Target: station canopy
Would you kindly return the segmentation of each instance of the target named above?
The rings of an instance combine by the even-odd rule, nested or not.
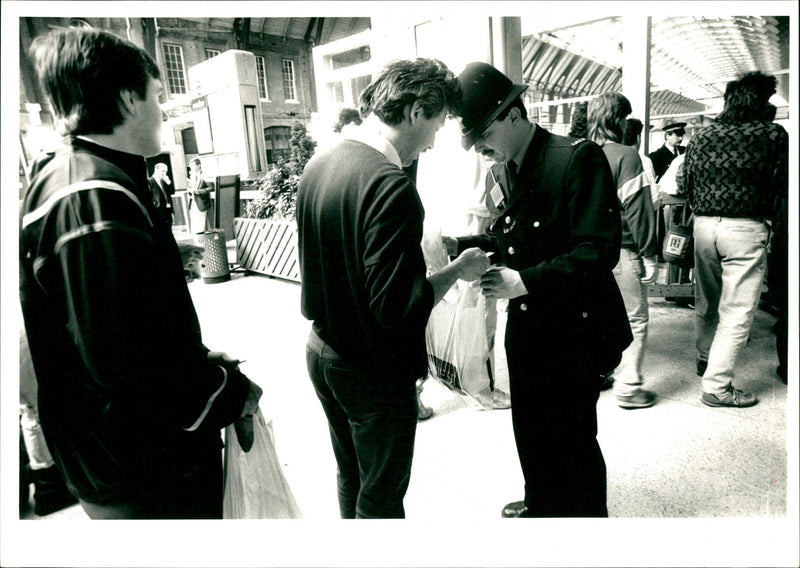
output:
[[[779,77],[778,95],[788,102],[789,34],[789,17],[750,16],[734,17],[654,17],[651,29],[651,117],[719,111],[727,82],[746,72],[758,70]],[[623,37],[623,18],[609,17],[547,29],[538,29],[527,34],[524,18],[522,55],[523,79],[530,87],[532,103],[590,96],[612,91],[620,91],[622,87]]]
[[[726,17],[692,16],[653,16],[651,20],[651,117],[718,112],[722,107],[722,98],[726,83],[745,72],[758,70],[778,77],[778,94],[788,105],[789,20],[787,16],[748,16]],[[523,80],[531,87],[525,96],[533,103],[592,96],[622,89],[623,55],[623,17],[609,17],[580,22],[578,17],[561,11],[558,15],[522,19],[522,58]],[[248,34],[261,34],[305,40],[320,45],[356,34],[370,28],[370,17],[333,18],[311,17],[286,18],[202,18],[211,29],[227,28],[245,39]]]

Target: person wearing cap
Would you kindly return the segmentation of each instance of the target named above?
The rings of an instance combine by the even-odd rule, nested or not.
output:
[[[598,442],[596,405],[605,373],[614,369],[632,338],[622,298],[612,273],[619,257],[621,244],[620,211],[610,167],[601,149],[595,143],[554,135],[528,120],[520,95],[528,87],[514,83],[490,64],[470,63],[458,77],[464,93],[461,109],[462,147],[474,150],[493,162],[486,179],[486,199],[501,213],[485,235],[444,239],[451,255],[475,244],[493,253],[498,262],[480,278],[483,294],[488,298],[509,300],[505,342],[509,373],[513,431],[525,483],[524,500],[506,505],[502,517],[608,517],[606,498],[606,465]]]
[[[680,144],[685,134],[686,122],[672,122],[664,125],[662,129],[664,132],[665,142],[660,148],[647,155],[652,161],[656,179],[657,183],[667,170],[671,162],[679,155],[685,153],[685,147]]]
[[[308,163],[298,184],[297,213],[302,315],[313,322],[307,345],[307,364],[310,377],[327,418],[336,462],[339,506],[341,518],[404,518],[403,499],[409,484],[417,419],[416,380],[428,373],[425,327],[433,307],[458,279],[475,280],[490,266],[486,254],[478,248],[469,249],[448,265],[428,277],[422,249],[424,210],[414,182],[402,168],[412,166],[420,153],[432,147],[437,131],[444,125],[447,114],[458,107],[461,91],[455,75],[437,59],[390,62],[360,95],[360,112],[366,119],[333,146],[315,155]]]

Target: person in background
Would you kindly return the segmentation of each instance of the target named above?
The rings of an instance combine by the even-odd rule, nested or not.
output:
[[[569,137],[577,139],[586,139],[588,132],[587,114],[588,110],[588,101],[581,101],[576,103],[571,116],[571,120],[570,129],[568,133]]]
[[[222,517],[222,428],[240,420],[247,422],[257,409],[262,390],[239,371],[238,361],[220,352],[211,352],[203,343],[197,315],[183,275],[181,256],[171,231],[157,215],[148,186],[145,158],[160,153],[163,115],[159,102],[161,87],[159,67],[146,51],[108,32],[82,28],[58,30],[37,38],[30,49],[37,75],[51,103],[59,131],[67,136],[55,151],[38,159],[21,207],[20,234],[20,297],[23,319],[38,386],[39,418],[53,459],[69,489],[91,519],[209,519]]]
[[[335,124],[332,130],[336,133],[342,133],[346,134],[349,127],[361,125],[362,120],[358,110],[354,108],[345,107],[340,110]]]
[[[637,151],[630,146],[621,143],[627,123],[626,119],[632,110],[629,100],[620,93],[606,93],[590,101],[588,107],[588,138],[601,146],[611,168],[621,212],[622,244],[619,261],[613,271],[614,276],[623,298],[633,336],[633,343],[623,352],[621,362],[614,371],[614,392],[619,406],[627,409],[644,408],[654,405],[656,394],[643,388],[644,381],[642,370],[647,341],[649,314],[647,284],[653,283],[657,275],[656,216],[650,194],[650,186]]]
[[[776,220],[775,205],[788,194],[788,135],[782,126],[764,119],[766,106],[776,90],[776,77],[753,71],[727,84],[724,96],[724,108],[713,124],[699,131],[688,146],[683,171],[683,185],[694,213],[697,372],[702,376],[702,403],[712,407],[750,407],[758,402],[757,395],[733,387],[735,363],[747,341],[763,283],[771,223]]]
[[[588,109],[588,101],[580,101],[574,105],[571,117],[570,129],[568,133],[568,137],[580,140],[587,139],[588,133],[587,113]],[[603,391],[611,389],[614,383],[613,370],[604,374],[601,384],[600,390]]]
[[[505,342],[510,381],[511,411],[515,440],[525,483],[525,500],[508,504],[501,513],[503,517],[606,517],[606,465],[598,442],[596,405],[604,375],[618,365],[623,350],[631,343],[631,333],[620,293],[612,274],[620,254],[621,234],[619,205],[608,161],[597,144],[554,135],[530,121],[520,95],[528,86],[517,85],[490,64],[478,62],[468,64],[458,78],[465,95],[461,109],[462,145],[495,162],[486,178],[486,195],[502,212],[487,234],[444,239],[451,254],[476,245],[494,253],[497,263],[480,278],[484,297],[509,300]]]
[[[635,149],[639,152],[641,145],[641,135],[643,131],[643,124],[639,119],[633,118],[627,118],[625,130],[624,128],[622,143]],[[651,159],[649,157],[639,153],[647,182],[650,189],[651,198],[653,203],[654,211],[658,213],[661,201],[658,185],[655,180],[655,175]]]
[[[172,183],[168,175],[168,168],[166,164],[162,162],[157,162],[154,167],[152,176],[148,179],[148,183],[152,196],[153,202],[160,216],[167,225],[171,227],[173,220],[173,216],[172,197],[175,191]]]
[[[413,165],[420,153],[432,147],[436,133],[443,125],[447,115],[458,107],[461,91],[453,73],[437,60],[421,59],[390,62],[360,95],[360,112],[365,121],[332,147],[316,154],[308,163],[299,181],[297,200],[298,243],[301,280],[301,312],[313,323],[307,345],[307,363],[310,377],[327,418],[337,467],[339,505],[341,518],[404,518],[403,500],[409,483],[417,421],[416,380],[427,372],[425,326],[434,305],[458,279],[475,280],[490,266],[487,256],[474,247],[428,278],[421,247],[424,212],[416,187],[403,168]]]
[[[34,487],[34,513],[39,516],[44,516],[75,504],[77,500],[68,490],[47,446],[39,419],[38,404],[38,388],[27,339],[24,329],[20,329],[20,427],[28,463],[27,467],[22,469],[20,480],[22,489],[21,494],[20,513],[24,511],[29,499],[29,486],[32,481]]]
[[[187,193],[190,200],[189,206],[190,218],[190,229],[193,234],[201,234],[205,232],[207,228],[207,217],[211,204],[210,191],[214,188],[203,178],[202,165],[200,158],[195,158],[190,161],[189,166],[190,172]]]
[[[686,122],[672,122],[664,125],[662,129],[664,133],[665,142],[662,146],[648,155],[652,162],[655,175],[656,182],[659,182],[661,178],[667,170],[671,162],[679,155],[684,153],[686,149],[681,143],[685,132]]]
[[[789,199],[788,194],[776,196],[775,215],[767,260],[767,276],[768,292],[762,305],[768,306],[767,310],[777,318],[773,328],[776,336],[776,349],[778,357],[777,376],[784,384],[788,383],[787,373],[788,341],[788,272],[789,227],[788,214]],[[764,110],[764,120],[771,122],[775,119],[778,107],[768,102]]]
[[[677,158],[685,153],[685,147],[680,144],[685,134],[686,123],[682,122],[667,123],[663,128],[665,135],[665,143],[657,150],[648,155],[652,162],[656,181],[659,185],[661,200],[661,216],[659,220],[659,225],[657,249],[661,255],[666,234],[677,224],[686,225],[691,224],[691,212],[687,203],[685,195],[680,194],[675,182],[675,175],[679,164],[674,162]],[[687,284],[691,282],[690,269],[668,262],[666,280],[666,284]],[[686,308],[693,308],[693,298],[682,296],[666,296],[664,301],[673,302],[678,306]]]

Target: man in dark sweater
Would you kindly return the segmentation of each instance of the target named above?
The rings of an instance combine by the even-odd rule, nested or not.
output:
[[[86,29],[56,31],[36,40],[31,51],[41,83],[51,101],[60,130],[68,136],[57,150],[38,161],[21,209],[20,254],[20,293],[22,310],[38,385],[40,422],[56,465],[87,514],[94,519],[222,518],[221,428],[255,412],[262,390],[238,371],[238,361],[204,346],[198,320],[183,274],[181,255],[168,226],[159,219],[148,187],[145,157],[160,153],[162,114],[158,101],[161,85],[158,66],[145,51],[109,33]]]
[[[759,299],[764,276],[771,223],[775,220],[775,204],[786,197],[788,189],[788,135],[782,126],[764,119],[764,111],[771,95],[775,93],[776,78],[755,72],[729,83],[726,88],[724,109],[713,124],[699,131],[687,148],[683,181],[694,215],[697,373],[702,376],[702,402],[711,407],[747,407],[758,403],[754,394],[736,389],[732,383],[737,357],[746,344]]]
[[[490,266],[486,255],[476,247],[466,251],[443,270],[427,278],[421,247],[424,212],[416,187],[402,168],[410,166],[420,153],[431,147],[449,112],[456,110],[461,93],[454,75],[439,61],[424,59],[391,62],[361,94],[360,111],[365,120],[342,141],[309,161],[298,185],[297,210],[300,267],[302,279],[301,311],[313,324],[306,349],[309,374],[328,420],[333,448],[337,462],[340,513],[342,518],[404,518],[403,499],[409,483],[417,416],[415,380],[427,373],[425,329],[431,310],[457,279],[475,280]]]

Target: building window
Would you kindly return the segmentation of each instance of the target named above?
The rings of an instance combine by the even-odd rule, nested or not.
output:
[[[245,123],[246,143],[248,155],[249,166],[252,171],[263,171],[262,163],[257,140],[256,119],[256,107],[251,105],[245,105]]]
[[[220,50],[206,48],[205,51],[205,59],[207,60],[217,56],[221,54]]]
[[[283,79],[285,98],[288,101],[296,101],[295,77],[294,70],[294,65],[293,61],[284,59],[282,62],[283,75]]]
[[[259,96],[263,100],[269,100],[267,85],[266,70],[265,58],[262,56],[256,56],[257,79]]]
[[[164,57],[164,62],[166,70],[168,91],[170,95],[178,95],[187,93],[187,83],[185,74],[182,47],[179,45],[163,43]]]
[[[291,132],[291,128],[287,126],[272,126],[264,129],[265,139],[265,146],[268,164],[275,164],[280,158],[287,159],[290,157],[291,153],[289,146]]]

